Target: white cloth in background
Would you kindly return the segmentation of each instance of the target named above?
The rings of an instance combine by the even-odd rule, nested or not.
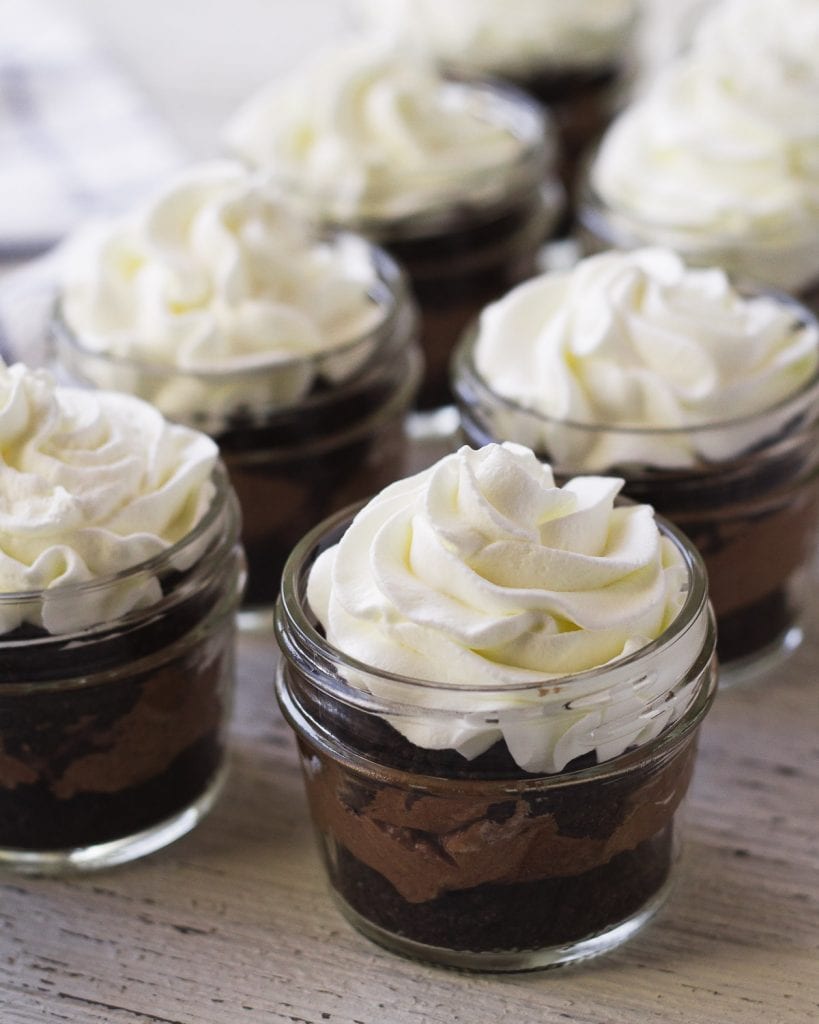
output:
[[[182,160],[175,142],[135,88],[106,60],[86,33],[61,10],[59,5],[39,0],[0,0],[0,258],[20,258],[51,246],[85,216],[119,210]]]
[[[125,210],[184,160],[181,150],[140,93],[102,54],[91,37],[56,4],[41,0],[0,0],[0,271],[52,247],[84,219]],[[55,255],[50,255],[0,277],[0,354],[7,362],[21,359],[35,366],[45,357],[45,330],[53,297]]]

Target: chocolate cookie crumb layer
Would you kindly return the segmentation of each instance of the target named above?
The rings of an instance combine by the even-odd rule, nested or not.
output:
[[[669,877],[672,849],[672,828],[670,824],[654,837],[615,857],[607,864],[577,876],[503,885],[483,885],[418,904],[408,903],[383,876],[358,860],[341,846],[327,854],[328,870],[340,897],[365,918],[389,932],[426,945],[476,952],[531,950],[570,943],[595,936],[632,916],[662,889]]]

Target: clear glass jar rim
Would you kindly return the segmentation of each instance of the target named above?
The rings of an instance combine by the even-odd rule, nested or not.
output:
[[[293,646],[289,639],[291,631],[295,631],[299,646],[306,644],[328,661],[354,673],[376,677],[406,687],[408,693],[419,690],[453,693],[489,698],[500,695],[536,693],[544,687],[559,687],[567,700],[571,699],[574,691],[604,673],[625,671],[680,639],[695,625],[708,602],[706,568],[699,552],[680,530],[662,516],[655,516],[660,532],[672,541],[682,556],[688,573],[689,589],[682,607],[667,629],[656,639],[627,656],[581,673],[513,684],[497,688],[438,682],[400,675],[362,662],[335,647],[314,627],[305,611],[305,602],[298,593],[298,582],[306,565],[318,550],[324,538],[349,521],[366,502],[362,502],[344,509],[320,523],[306,534],[293,550],[283,569],[280,593],[275,612],[275,628],[282,656]],[[369,696],[367,692],[352,686],[336,674],[324,689],[341,698]],[[423,707],[423,714],[434,713],[434,709]]]
[[[717,691],[717,672],[703,665],[703,683],[682,714],[651,739],[612,757],[577,770],[553,772],[521,772],[520,777],[494,776],[463,776],[456,779],[449,775],[431,775],[427,772],[388,766],[390,779],[398,783],[402,780],[416,790],[420,783],[427,792],[440,791],[442,795],[451,795],[452,785],[457,785],[459,792],[476,794],[488,789],[495,794],[500,787],[536,786],[538,790],[560,788],[618,776],[661,756],[684,741],[700,724],[712,705]],[[297,735],[307,729],[310,743],[318,745],[331,757],[366,773],[382,774],[385,769],[375,756],[361,751],[346,741],[342,742],[309,724],[301,708],[290,693],[280,666],[276,680],[276,691],[284,715]],[[713,635],[717,634],[712,610],[708,627]]]
[[[389,300],[384,313],[372,327],[337,346],[307,355],[275,359],[263,358],[240,367],[181,367],[171,363],[157,363],[92,348],[83,343],[82,332],[74,328],[66,315],[66,294],[58,294],[52,307],[51,326],[61,340],[66,342],[83,356],[99,360],[113,366],[166,380],[170,377],[186,377],[207,382],[231,382],[254,377],[263,372],[287,373],[295,369],[319,367],[325,361],[344,358],[359,348],[365,348],[384,332],[391,329],[405,308],[413,304],[405,272],[386,250],[355,232],[344,229],[328,229],[315,234],[317,241],[330,241],[337,244],[349,239],[369,252],[376,271],[375,285],[380,286],[383,296]]]
[[[494,401],[512,411],[553,427],[569,428],[590,434],[607,434],[637,437],[652,436],[667,437],[694,436],[739,428],[768,416],[786,412],[789,406],[798,406],[806,401],[819,407],[819,362],[810,378],[794,392],[779,401],[756,412],[735,418],[688,425],[667,427],[594,423],[554,417],[519,402],[494,390],[480,373],[475,363],[474,354],[479,332],[479,319],[467,328],[455,349],[452,360],[454,386],[457,394],[457,384],[462,372],[467,373],[472,383],[476,382]],[[792,308],[804,326],[819,329],[819,321],[813,312],[793,297],[773,289],[742,287],[743,293],[770,297]]]
[[[0,593],[0,606],[40,603],[48,596],[59,594],[60,599],[75,598],[79,602],[85,596],[117,585],[131,578],[145,574],[155,575],[170,567],[180,554],[194,545],[216,525],[230,496],[231,488],[226,469],[220,458],[215,464],[210,478],[216,487],[208,509],[196,525],[186,536],[153,557],[117,572],[86,581],[46,589]]]

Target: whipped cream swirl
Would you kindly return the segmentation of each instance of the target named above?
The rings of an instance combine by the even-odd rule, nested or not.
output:
[[[356,7],[369,25],[395,33],[399,39],[416,43],[445,63],[478,72],[524,74],[549,68],[583,68],[603,64],[619,54],[636,13],[637,0],[514,0],[444,0],[358,0]]]
[[[158,411],[138,399],[125,395],[57,387],[49,373],[20,365],[0,366],[0,593],[36,592],[34,599],[0,602],[0,633],[7,633],[26,621],[61,634],[115,619],[132,609],[151,605],[161,597],[160,582],[151,575],[128,577],[83,592],[81,597],[62,588],[103,579],[152,559],[188,536],[209,508],[214,494],[212,473],[218,452],[208,437],[184,427],[169,425]],[[198,552],[185,548],[172,566],[179,570],[189,567]]]
[[[796,292],[819,278],[819,65],[819,8],[814,0],[785,0],[780,5],[761,0],[739,0],[718,6],[702,26],[691,51],[668,70],[608,129],[592,169],[592,184],[624,232],[647,242],[668,244],[700,262],[721,263],[733,271]]]
[[[722,269],[688,269],[676,253],[658,248],[625,252],[611,251],[585,259],[569,272],[547,274],[523,284],[483,312],[474,346],[474,366],[491,391],[544,418],[521,415],[512,408],[498,408],[497,434],[530,444],[567,472],[600,471],[635,463],[670,468],[732,457],[778,431],[790,414],[785,410],[778,421],[775,407],[815,378],[819,364],[819,333],[815,324],[798,319],[792,306],[769,296],[746,297],[737,292]],[[723,429],[695,429],[721,423]]]
[[[418,710],[389,720],[416,745],[433,749],[452,748],[472,759],[502,737],[519,766],[530,771],[558,771],[572,759],[593,749],[604,759],[656,733],[677,711],[672,695],[681,675],[679,663],[647,675],[628,665],[614,683],[603,672],[549,688],[546,681],[612,664],[658,638],[677,616],[689,582],[678,548],[660,534],[649,506],[613,507],[622,480],[583,476],[557,488],[549,466],[539,463],[531,451],[516,445],[490,445],[477,451],[465,447],[418,475],[388,487],[357,515],[338,544],[320,556],[310,574],[307,597],[331,644],[374,671],[344,671],[350,684]],[[435,683],[439,686],[413,685],[374,674],[379,670]],[[541,707],[544,717],[522,722],[517,711]],[[659,717],[643,714],[661,692],[664,700]],[[436,715],[442,708],[463,714]]]
[[[84,349],[126,361],[117,365],[93,364],[96,384],[138,392],[174,418],[191,419],[196,410],[229,412],[235,405],[271,407],[296,401],[310,389],[315,372],[313,357],[343,349],[373,329],[385,315],[373,293],[377,275],[368,244],[349,235],[325,241],[239,165],[225,161],[195,166],[182,173],[141,209],[116,223],[100,226],[77,237],[66,254],[62,315]],[[142,380],[127,362],[175,371]],[[336,371],[343,375],[355,361],[338,357]]]
[[[543,127],[536,112],[484,88],[446,81],[428,59],[402,50],[378,36],[324,50],[288,78],[272,84],[245,103],[227,128],[227,141],[232,150],[252,166],[265,167],[288,189],[288,195],[301,195],[316,218],[347,224],[360,220],[390,220],[421,213],[438,215],[441,207],[461,198],[477,202],[506,194],[513,180],[513,171],[525,148],[520,131],[533,135],[537,145],[543,145]]]

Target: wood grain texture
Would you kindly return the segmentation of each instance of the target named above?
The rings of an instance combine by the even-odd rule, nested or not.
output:
[[[605,1024],[718,1022],[722,1024],[801,1024],[819,1020],[819,741],[817,735],[819,624],[814,600],[806,643],[786,667],[761,686],[721,693],[703,729],[699,765],[688,810],[689,838],[677,889],[659,919],[618,952],[582,966],[531,975],[473,976],[419,965],[384,952],[354,932],[337,914],[326,895],[303,799],[294,745],[272,697],[273,637],[245,636],[241,639],[232,774],[224,798],[196,832],[142,862],[95,875],[56,881],[5,876],[0,886],[0,1022],[14,1024],[64,1021],[73,1024],[301,1024],[477,1024],[501,1020]]]

